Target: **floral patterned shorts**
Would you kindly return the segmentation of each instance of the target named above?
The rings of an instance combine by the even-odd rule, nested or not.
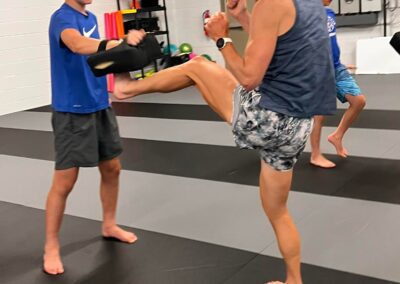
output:
[[[294,166],[305,147],[308,138],[312,130],[313,122],[313,118],[298,118],[279,113],[262,108],[259,104],[262,95],[255,90],[247,92],[242,86],[238,86],[233,94],[234,98],[234,108],[232,122],[232,130],[235,142],[237,146],[243,149],[257,149],[263,161],[264,161],[273,168],[278,171],[286,171],[291,170]]]

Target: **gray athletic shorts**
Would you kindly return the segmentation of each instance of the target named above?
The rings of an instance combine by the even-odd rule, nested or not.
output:
[[[63,170],[78,167],[93,167],[98,166],[99,162],[110,160],[119,156],[122,152],[122,146],[115,114],[111,107],[94,113],[86,114],[80,114],[59,112],[53,111],[52,119],[52,123],[55,141],[55,166],[56,170]]]
[[[232,123],[232,130],[235,142],[237,146],[243,149],[255,149],[259,150],[261,159],[277,171],[284,171],[291,170],[294,166],[305,147],[308,138],[312,130],[313,122],[313,118],[297,118],[271,111],[263,108],[259,106],[261,94],[256,91],[247,92],[242,86],[238,86],[233,93],[234,109]]]

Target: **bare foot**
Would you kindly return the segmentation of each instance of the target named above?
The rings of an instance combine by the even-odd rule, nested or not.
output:
[[[336,149],[338,155],[344,158],[347,158],[348,154],[348,151],[343,147],[342,140],[337,138],[334,134],[332,134],[328,136],[328,141],[332,144],[333,144]]]
[[[138,239],[136,235],[130,232],[126,231],[115,225],[116,226],[109,227],[107,228],[103,227],[102,234],[103,232],[103,237],[107,238],[111,238],[116,239],[122,242],[131,244],[137,241],[137,239]]]
[[[55,248],[45,248],[45,252],[43,258],[43,269],[45,273],[52,275],[56,275],[64,273],[64,270],[60,255],[60,252],[58,247],[53,247]]]
[[[127,87],[128,83],[132,82],[132,80],[129,74],[130,73],[124,73],[122,74],[114,74],[114,87],[113,94],[117,99],[122,100],[128,98],[132,96],[127,96],[126,92],[125,91]]]
[[[320,154],[319,155],[311,156],[310,163],[315,166],[328,169],[336,167],[336,164],[327,159],[324,155]]]

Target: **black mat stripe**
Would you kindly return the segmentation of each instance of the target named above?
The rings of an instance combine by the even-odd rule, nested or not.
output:
[[[169,119],[195,120],[204,121],[222,121],[217,114],[210,109],[207,105],[193,105],[171,104],[141,103],[130,103],[114,102],[113,107],[118,116],[133,117],[143,117]],[[396,130],[400,130],[400,111],[380,110],[364,110],[360,115],[359,119],[354,123],[353,127],[358,128],[377,129]],[[340,109],[335,116],[330,116],[326,117],[325,126],[335,127],[339,124],[345,110]],[[36,112],[51,112],[51,107],[49,106],[29,110]]]
[[[125,170],[137,171],[234,183],[248,185],[258,185],[258,178],[260,162],[256,151],[240,150],[234,147],[146,140],[123,138],[124,152],[121,158]],[[397,179],[400,172],[400,160],[393,160],[353,157],[341,161],[335,156],[327,156],[338,164],[337,169],[326,170],[317,168],[309,165],[309,154],[303,154],[297,165],[292,188],[296,191],[332,196],[332,195],[351,198],[400,204],[400,184]],[[0,154],[45,160],[53,160],[53,136],[51,132],[0,128],[0,136],[2,140],[0,147]]]
[[[0,201],[0,221],[3,230],[0,236],[0,252],[2,250],[0,283],[58,283],[94,283],[98,284],[121,283],[135,283],[148,284],[152,283],[175,284],[187,283],[194,284],[244,284],[255,284],[264,283],[268,280],[284,279],[284,269],[282,260],[273,257],[258,255],[254,253],[198,241],[132,228],[126,228],[135,232],[139,236],[139,241],[133,245],[129,245],[102,240],[98,234],[101,222],[65,215],[62,233],[62,250],[64,263],[67,273],[56,278],[48,276],[41,272],[41,261],[44,225],[44,211],[16,205]],[[345,284],[394,284],[396,283],[313,265],[302,264],[304,283]],[[25,224],[22,226],[15,226],[15,224]],[[30,244],[23,246],[19,244]]]

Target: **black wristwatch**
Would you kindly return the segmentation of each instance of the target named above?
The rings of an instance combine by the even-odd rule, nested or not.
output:
[[[231,38],[219,38],[216,42],[216,46],[217,46],[219,50],[221,50],[225,47],[227,43],[231,43],[233,42]]]

